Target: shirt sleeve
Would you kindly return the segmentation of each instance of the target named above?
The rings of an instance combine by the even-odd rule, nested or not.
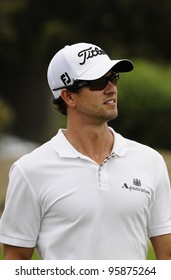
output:
[[[19,169],[15,163],[11,169],[9,175],[9,183],[6,198],[5,204],[5,208],[0,221],[0,242],[11,245],[15,246],[26,247],[35,247],[39,232],[41,216],[41,208],[32,189],[27,180]]]
[[[162,160],[157,174],[156,175],[160,174],[160,178],[157,184],[157,185],[155,193],[154,203],[151,209],[150,216],[150,220],[148,230],[149,237],[152,237],[171,233],[171,190],[169,177],[166,165],[164,161],[165,160]]]

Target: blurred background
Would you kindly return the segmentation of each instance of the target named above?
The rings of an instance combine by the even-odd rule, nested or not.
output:
[[[127,136],[154,146],[169,149],[171,144],[171,131],[170,127],[171,109],[171,42],[170,38],[171,32],[171,0],[146,0],[142,1],[134,0],[96,0],[90,1],[66,0],[59,3],[55,0],[0,0],[0,130],[1,134],[10,134],[36,142],[43,142],[53,135],[61,124],[65,126],[65,120],[52,109],[51,102],[52,96],[47,84],[46,72],[50,60],[55,53],[65,45],[83,41],[97,44],[110,54],[111,58],[129,58],[135,63],[135,71],[121,77],[119,88],[119,117],[116,123],[111,124]]]
[[[166,159],[170,173],[171,125],[171,21],[171,0],[165,0],[89,0],[85,1],[77,0],[66,0],[61,2],[54,0],[0,0],[0,189],[1,197],[0,204],[2,210],[7,182],[7,173],[12,161],[50,138],[57,132],[58,128],[66,126],[66,121],[65,117],[56,112],[51,104],[52,95],[48,87],[46,75],[49,62],[55,53],[65,45],[80,42],[90,42],[98,45],[106,51],[112,59],[129,58],[134,62],[135,68],[133,72],[122,74],[118,85],[119,97],[119,117],[109,124],[117,131],[127,137],[149,145],[161,151]]]
[[[129,58],[135,63],[135,71],[122,76],[119,85],[119,119],[110,125],[126,136],[156,147],[169,149],[171,145],[171,131],[170,127],[171,109],[171,42],[170,38],[171,32],[171,0],[146,0],[142,1],[134,0],[94,0],[88,1],[69,0],[61,1],[60,6],[57,0],[0,0],[0,131],[1,135],[9,134],[36,142],[43,142],[53,135],[61,125],[65,125],[65,119],[56,113],[51,105],[52,95],[48,87],[46,75],[49,62],[53,55],[61,48],[67,44],[79,42],[91,42],[100,46],[113,58]]]

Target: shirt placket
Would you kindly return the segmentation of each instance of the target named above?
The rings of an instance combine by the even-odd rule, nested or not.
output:
[[[109,180],[107,171],[106,167],[107,162],[116,156],[116,155],[114,152],[112,153],[107,157],[105,159],[99,166],[98,169],[98,181],[99,189],[103,190],[107,190],[109,187]]]

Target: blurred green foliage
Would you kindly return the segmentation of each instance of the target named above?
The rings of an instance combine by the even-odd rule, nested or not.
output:
[[[120,74],[120,80],[118,86],[118,98],[119,116],[116,120],[111,122],[111,125],[117,130],[123,133],[127,137],[151,146],[156,148],[159,147],[165,149],[171,149],[171,131],[170,127],[171,113],[171,66],[163,66],[145,61],[138,60],[134,60],[135,67],[133,71],[125,74]]]
[[[3,131],[8,129],[13,122],[15,118],[15,114],[12,108],[7,104],[6,103],[1,97],[0,100],[0,134]]]

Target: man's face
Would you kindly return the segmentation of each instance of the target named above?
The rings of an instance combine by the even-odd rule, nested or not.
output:
[[[75,105],[75,109],[77,113],[80,117],[90,121],[92,123],[99,123],[99,124],[107,122],[112,119],[116,118],[118,114],[117,103],[117,92],[116,83],[113,84],[110,80],[108,82],[104,89],[100,89],[100,90],[95,89],[95,90],[88,86],[85,86],[80,89],[79,93],[75,94],[74,95]],[[110,76],[111,72],[104,76]]]

